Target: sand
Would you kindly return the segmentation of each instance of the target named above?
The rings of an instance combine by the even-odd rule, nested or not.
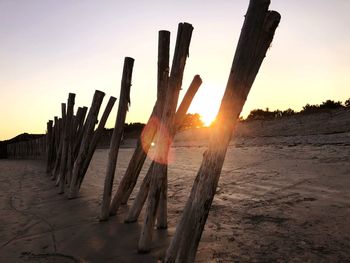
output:
[[[343,131],[338,133],[316,134],[299,133],[294,135],[240,137],[232,141],[227,153],[218,188],[197,253],[196,262],[350,262],[350,132]],[[57,189],[46,175],[43,162],[30,160],[0,160],[0,262],[153,262],[164,253],[166,246],[174,232],[206,147],[206,140],[198,136],[196,140],[189,140],[188,132],[178,136],[172,149],[169,171],[169,230],[155,231],[151,254],[139,255],[136,251],[142,217],[136,224],[122,224],[127,207],[122,208],[117,216],[104,223],[98,223],[102,190],[108,151],[101,149],[96,151],[78,199],[68,200],[62,195],[56,194]],[[122,148],[119,156],[115,187],[125,170],[133,150],[132,148]],[[149,159],[141,173],[143,177],[149,164]]]

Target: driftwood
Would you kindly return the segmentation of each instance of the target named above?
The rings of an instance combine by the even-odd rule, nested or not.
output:
[[[82,171],[79,176],[79,187],[80,189],[83,180],[87,171],[92,158],[102,134],[107,120],[112,109],[115,103],[116,99],[115,97],[111,96],[107,104],[97,128],[93,135],[91,142],[90,141],[88,152],[85,159],[82,167]]]
[[[142,132],[141,136],[138,140],[137,145],[126,171],[119,184],[118,188],[110,206],[110,215],[115,215],[120,205],[126,203],[136,184],[139,175],[146,158],[152,142],[159,126],[159,121],[161,117],[164,105],[164,100],[168,84],[169,66],[169,57],[170,31],[159,30],[158,45],[158,59],[157,82],[157,99],[151,115],[147,123]]]
[[[153,169],[154,162],[152,162],[146,175],[143,180],[138,193],[131,207],[125,220],[126,223],[136,222],[138,218],[148,194],[150,182],[150,176]],[[178,131],[181,126],[186,115],[188,109],[195,95],[199,88],[202,83],[202,81],[199,75],[196,75],[193,80],[186,93],[176,113],[175,118],[175,131]],[[162,208],[158,210],[157,228],[167,228],[166,213],[166,204],[167,192],[166,193],[167,185],[166,181],[162,190],[160,202],[159,207]],[[173,138],[175,134],[172,134],[172,138]],[[158,217],[161,216],[161,218]]]
[[[97,120],[98,115],[105,93],[96,89],[90,109],[84,126],[84,131],[80,146],[78,155],[74,163],[71,183],[70,184],[68,198],[72,199],[77,197],[79,190],[79,182],[80,174],[89,149],[89,145],[92,139],[94,130]]]
[[[163,113],[162,115],[160,128],[157,134],[155,154],[154,157],[154,164],[151,175],[151,182],[148,197],[145,217],[138,245],[138,250],[141,252],[148,252],[150,249],[155,221],[162,187],[165,183],[167,179],[167,170],[168,154],[171,143],[171,135],[174,131],[175,117],[175,113],[182,82],[185,65],[188,54],[193,28],[191,24],[185,23],[180,23],[179,25],[173,61],[168,86]]]
[[[122,76],[119,103],[117,116],[111,140],[106,173],[103,196],[101,207],[101,211],[100,220],[102,221],[108,219],[110,203],[113,185],[114,177],[118,155],[119,148],[122,138],[126,115],[130,102],[130,93],[132,74],[133,69],[134,59],[127,56],[124,61],[123,74]]]
[[[274,11],[267,11],[270,1],[266,0],[251,0],[249,6],[239,40],[225,92],[223,97],[215,126],[210,141],[208,149],[204,155],[202,163],[195,180],[188,200],[172,241],[166,253],[165,262],[193,262],[195,258],[196,252],[201,236],[217,186],[228,145],[231,138],[232,132],[261,64],[270,45],[280,20],[280,15]]]
[[[71,123],[74,110],[75,96],[75,94],[71,93],[69,93],[69,95],[67,105],[67,113],[64,127],[63,138],[63,143],[61,160],[60,165],[60,172],[58,180],[59,180],[59,193],[64,193],[64,191],[66,180],[67,165],[68,155],[68,150],[70,146],[71,140],[71,133],[70,131],[71,127]]]

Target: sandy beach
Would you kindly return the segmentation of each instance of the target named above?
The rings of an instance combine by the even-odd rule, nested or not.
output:
[[[196,262],[345,262],[350,260],[350,194],[348,190],[350,183],[350,132],[319,134],[309,134],[306,129],[298,135],[238,137],[232,141],[227,153],[218,188],[198,250]],[[199,136],[194,141],[188,138],[190,131],[177,135],[171,151],[171,161],[168,174],[169,182],[169,226],[168,230],[156,230],[151,254],[137,254],[137,245],[143,214],[137,224],[124,224],[123,220],[128,207],[124,207],[106,223],[98,223],[108,150],[99,148],[95,153],[78,199],[67,200],[65,196],[56,194],[57,189],[45,173],[43,162],[34,160],[0,160],[1,181],[0,240],[0,262],[154,262],[163,255],[181,214],[206,148],[206,140]],[[127,166],[133,150],[129,141],[120,151],[116,174],[115,189]],[[150,163],[148,159],[139,179],[145,175]],[[130,200],[132,201],[141,181],[140,179]]]
[[[350,118],[349,75],[350,39],[348,33],[350,1],[280,1],[262,0],[228,1],[88,1],[0,1],[0,29],[2,40],[0,55],[0,229],[0,263],[271,263],[317,263],[350,262]]]

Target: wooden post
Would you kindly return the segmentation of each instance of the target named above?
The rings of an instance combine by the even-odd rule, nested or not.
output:
[[[196,75],[193,80],[183,99],[183,100],[178,109],[175,116],[175,121],[172,129],[171,127],[170,140],[172,141],[177,131],[180,127],[185,119],[186,113],[191,103],[193,98],[202,82],[202,81],[199,75]],[[167,174],[167,170],[164,176],[163,183],[161,190],[160,198],[159,203],[157,219],[157,229],[167,229],[167,189],[168,185]]]
[[[72,115],[71,124],[69,130],[69,142],[67,154],[67,165],[65,183],[66,184],[68,188],[70,185],[72,174],[73,167],[74,163],[73,156],[73,149],[75,141],[75,130],[73,129],[76,129],[76,117],[74,114]]]
[[[74,161],[75,161],[78,155],[81,143],[84,133],[85,127],[87,123],[84,124],[85,117],[87,112],[88,107],[83,107],[81,111],[81,115],[80,113],[79,116],[77,112],[77,125],[78,125],[76,133],[76,137],[74,147]]]
[[[202,79],[199,75],[195,75],[189,87],[186,92],[185,97],[184,95],[183,99],[176,112],[175,121],[175,130],[177,131],[183,123],[184,120],[186,116],[187,111],[191,104],[194,97],[202,83]]]
[[[202,163],[195,180],[188,200],[172,241],[167,251],[165,259],[165,263],[176,262],[193,262],[195,258],[196,252],[201,236],[217,186],[228,145],[232,134],[233,129],[237,122],[238,118],[260,66],[270,45],[280,20],[280,15],[274,11],[267,11],[270,1],[266,0],[251,0],[248,9],[237,47],[225,92],[217,118],[217,123],[214,128],[208,149],[204,155]]]
[[[83,164],[81,172],[78,179],[79,185],[79,189],[81,185],[88,168],[92,158],[95,151],[100,138],[102,134],[107,120],[116,100],[116,98],[112,96],[111,96],[107,104],[98,126],[98,127],[94,133],[94,134],[90,143],[89,146],[88,152]]]
[[[68,152],[67,171],[67,180],[66,178],[67,187],[70,187],[70,185],[72,177],[73,167],[76,157],[75,151],[75,147],[77,139],[77,131],[78,127],[81,123],[85,117],[86,112],[86,108],[78,107],[77,113],[75,117],[73,114],[71,133],[71,142],[69,146]]]
[[[58,177],[60,166],[62,156],[63,140],[63,134],[65,129],[66,111],[66,104],[64,103],[61,104],[61,109],[62,115],[60,129],[59,134],[60,132],[60,141],[58,149],[58,154],[56,159],[54,168],[52,174],[52,179],[54,180],[58,179]],[[57,184],[58,186],[58,181]]]
[[[131,84],[134,59],[127,56],[124,61],[124,65],[122,78],[118,110],[118,112],[111,140],[106,173],[103,196],[101,207],[100,221],[107,220],[109,213],[109,209],[111,197],[116,166],[118,155],[119,148],[123,132],[125,121],[126,115],[130,102],[130,90]]]
[[[55,124],[54,128],[55,132],[55,158],[53,164],[55,163],[58,155],[58,151],[60,140],[60,130],[61,122],[61,118],[55,117],[58,119],[56,120],[55,118]]]
[[[48,173],[51,171],[52,167],[51,168],[52,163],[53,153],[53,142],[52,144],[53,138],[53,121],[51,120],[49,120],[47,124],[46,144],[46,172]]]
[[[136,148],[130,161],[127,169],[119,184],[116,194],[115,194],[110,207],[110,215],[115,215],[120,205],[126,203],[136,183],[141,170],[146,158],[152,142],[159,126],[159,121],[161,117],[164,106],[166,90],[168,85],[169,65],[169,57],[170,35],[170,31],[160,30],[158,37],[158,59],[157,82],[157,99],[151,115],[147,123],[142,132],[141,136],[138,141]]]
[[[58,135],[57,132],[58,122],[58,118],[56,115],[54,118],[53,134],[52,143],[52,156],[50,173],[51,174],[53,168],[57,155],[57,139]],[[41,140],[40,142],[40,152],[41,150]]]
[[[138,193],[131,207],[128,212],[125,222],[128,223],[136,222],[138,218],[148,194],[150,182],[150,178],[151,172],[153,168],[154,162],[152,162],[146,175],[143,180]],[[199,88],[202,83],[202,81],[199,75],[195,75],[192,82],[187,91],[176,113],[175,120],[176,131],[178,131],[181,126],[186,115],[188,109],[195,95]],[[167,184],[165,184],[161,194],[164,197],[160,201],[159,207],[163,207],[158,210],[157,228],[167,228],[166,213],[166,202],[167,194],[166,190]],[[158,217],[162,214],[161,218]],[[172,137],[173,138],[175,134],[173,134]]]
[[[73,143],[72,142],[73,147],[73,151],[76,143],[78,131],[79,126],[83,123],[85,116],[86,112],[86,108],[78,107],[77,111],[76,116],[74,119],[72,130],[72,134],[73,138],[72,137]]]
[[[94,130],[97,120],[98,115],[105,93],[96,89],[90,109],[84,127],[84,132],[81,143],[78,155],[75,161],[73,169],[72,178],[70,185],[68,198],[76,198],[78,194],[79,188],[78,177],[79,179],[79,173],[81,172],[82,166],[87,155],[90,143],[92,139]]]
[[[157,134],[155,154],[154,159],[155,163],[151,175],[151,181],[144,221],[138,245],[139,252],[147,252],[150,250],[154,226],[161,192],[163,183],[166,179],[169,148],[172,142],[171,139],[171,135],[174,131],[175,117],[175,113],[182,82],[186,59],[188,55],[190,42],[193,29],[192,25],[187,23],[179,23],[177,38],[174,55],[165,103],[159,130]]]
[[[60,166],[59,183],[59,192],[60,194],[64,193],[64,191],[66,180],[66,173],[68,158],[68,151],[70,146],[71,140],[71,130],[73,111],[74,113],[75,94],[73,93],[69,93],[69,95],[67,105],[67,114],[65,124],[65,128],[63,134],[63,144],[61,162]]]
[[[154,162],[153,160],[143,180],[139,190],[135,199],[131,207],[128,212],[128,214],[124,222],[127,223],[131,223],[136,222],[139,216],[145,202],[146,201],[149,190],[151,175],[152,172],[154,168]]]

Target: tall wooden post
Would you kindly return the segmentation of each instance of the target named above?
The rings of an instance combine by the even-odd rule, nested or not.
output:
[[[234,128],[257,73],[273,38],[275,30],[279,24],[280,16],[276,11],[268,11],[270,0],[251,0],[248,9],[237,47],[226,89],[217,118],[217,122],[213,131],[208,149],[204,155],[202,163],[195,180],[188,200],[172,241],[167,251],[165,261],[166,263],[175,262],[193,262],[195,258],[196,252],[201,236],[217,186],[228,145]]]
[[[59,134],[60,132],[60,140],[58,150],[58,154],[55,163],[54,168],[52,174],[52,179],[55,180],[58,178],[61,160],[62,156],[62,152],[64,136],[63,136],[65,128],[66,112],[66,105],[65,103],[61,103],[61,109],[62,115],[60,129]],[[57,184],[58,186],[58,183]]]
[[[53,147],[52,153],[52,157],[50,167],[51,165],[50,174],[51,174],[53,168],[57,155],[57,136],[58,138],[57,132],[58,122],[58,118],[56,115],[54,118],[53,134],[52,143],[53,144],[52,149]],[[41,142],[40,144],[40,151],[41,149]]]
[[[51,168],[53,153],[53,141],[52,143],[53,137],[53,121],[51,120],[49,120],[47,124],[46,143],[46,172],[48,173],[51,171],[52,167]]]
[[[116,98],[112,96],[111,96],[107,104],[97,128],[95,132],[89,145],[88,153],[87,154],[83,164],[80,171],[79,176],[78,182],[80,187],[87,171],[92,158],[95,151],[100,138],[104,129],[107,120],[116,100]]]
[[[73,112],[74,112],[75,94],[73,93],[69,93],[69,95],[67,105],[67,114],[65,124],[65,128],[63,134],[63,144],[61,161],[59,179],[59,194],[64,193],[64,191],[66,180],[66,173],[68,158],[68,151],[70,146],[71,140],[71,128]]]
[[[88,152],[89,146],[93,136],[95,126],[97,122],[98,115],[105,93],[96,89],[90,109],[84,127],[84,133],[81,142],[78,155],[75,161],[73,168],[72,179],[70,185],[68,198],[76,198],[78,194],[79,190],[79,174]]]
[[[77,113],[77,125],[78,125],[76,133],[76,137],[75,139],[73,157],[74,161],[75,161],[78,155],[81,143],[84,133],[85,127],[87,123],[84,124],[85,117],[88,109],[87,107],[83,107],[80,114]]]
[[[136,148],[130,161],[127,169],[119,184],[117,191],[113,198],[110,208],[110,214],[115,215],[120,205],[121,204],[126,203],[135,185],[150,148],[155,135],[159,127],[159,121],[161,117],[164,106],[166,91],[168,85],[169,69],[169,57],[170,35],[169,31],[162,30],[159,31],[158,44],[158,59],[157,82],[157,99],[152,113],[147,123],[142,132],[141,136],[138,141]]]
[[[193,80],[182,101],[177,111],[175,116],[175,120],[171,129],[171,133],[169,134],[171,142],[173,140],[177,130],[179,129],[185,119],[186,113],[191,103],[193,98],[202,82],[202,81],[199,75],[196,75]],[[161,188],[157,218],[157,229],[167,229],[167,186],[168,188],[167,172],[164,177],[163,184]]]
[[[154,161],[153,161],[146,175],[143,180],[138,193],[131,207],[125,220],[126,223],[131,223],[137,221],[139,215],[146,200],[148,194],[152,170],[153,170]],[[190,86],[189,87],[176,113],[175,118],[175,131],[178,131],[181,126],[186,115],[187,111],[190,106],[192,101],[202,82],[202,81],[199,75],[195,75]],[[158,212],[157,224],[157,228],[167,228],[167,212],[166,208],[167,190],[167,183],[165,180],[164,187],[162,190],[160,202]],[[172,138],[176,135],[174,134],[176,133],[172,134]]]
[[[171,139],[171,135],[174,131],[174,127],[175,113],[182,82],[186,59],[188,55],[190,42],[193,29],[192,25],[187,23],[179,23],[178,32],[174,55],[165,103],[159,130],[157,134],[155,154],[154,159],[155,163],[151,175],[151,182],[144,221],[138,245],[138,250],[141,252],[147,252],[150,250],[153,232],[162,186],[166,180],[168,156],[170,146],[172,142]]]
[[[119,101],[118,112],[111,140],[110,148],[108,158],[107,168],[104,186],[103,199],[102,199],[100,220],[107,220],[109,213],[109,209],[111,197],[116,166],[118,155],[119,148],[123,132],[125,121],[126,115],[130,102],[130,90],[131,84],[134,59],[127,56],[124,61],[123,75],[122,75],[120,95]]]

